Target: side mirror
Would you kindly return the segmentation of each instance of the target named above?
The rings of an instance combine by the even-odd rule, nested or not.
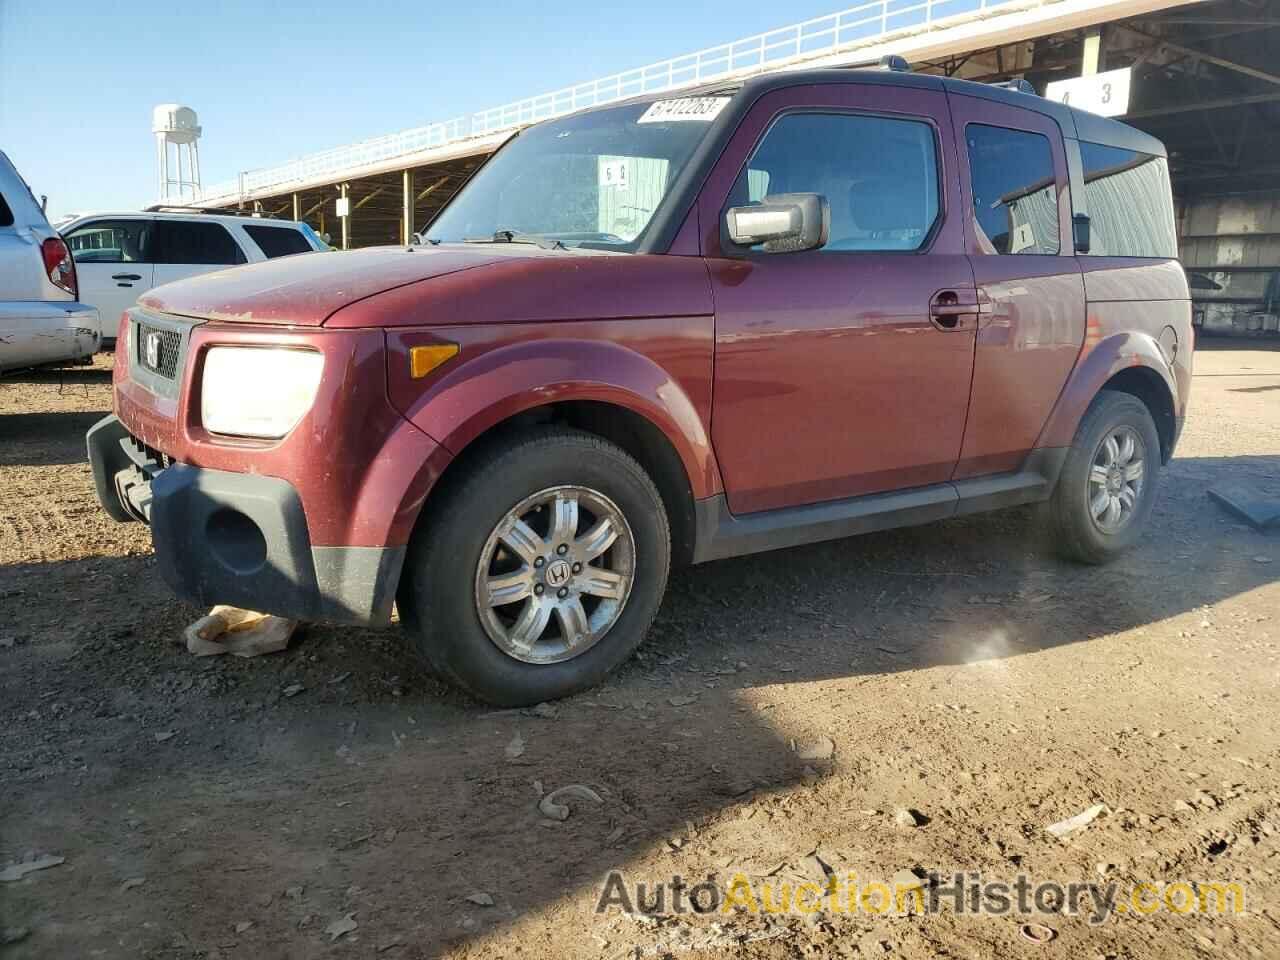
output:
[[[1075,253],[1089,254],[1091,244],[1091,232],[1090,217],[1085,214],[1074,214],[1072,222]]]
[[[830,207],[825,197],[815,193],[792,193],[767,196],[759,204],[730,208],[726,213],[726,225],[729,238],[735,244],[742,246],[762,245],[765,253],[798,252],[822,247],[828,241],[830,228]]]

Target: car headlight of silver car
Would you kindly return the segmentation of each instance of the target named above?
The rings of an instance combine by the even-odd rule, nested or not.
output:
[[[272,439],[282,438],[295,427],[313,404],[323,369],[323,355],[311,350],[257,347],[213,347],[206,352],[201,387],[201,412],[204,428],[211,433],[233,436]]]

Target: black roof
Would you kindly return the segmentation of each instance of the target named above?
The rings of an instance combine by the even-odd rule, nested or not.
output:
[[[1003,87],[958,79],[892,70],[855,68],[800,70],[771,73],[738,82],[713,84],[683,93],[670,92],[665,96],[726,94],[736,93],[751,101],[770,91],[798,85],[815,84],[854,83],[901,86],[944,91],[949,94],[973,97],[1004,103],[1043,114],[1057,122],[1065,137],[1161,156],[1167,155],[1164,145],[1155,137],[1121,122],[1100,116],[1031,94],[1014,91]],[[662,99],[661,95],[647,95],[642,99]]]

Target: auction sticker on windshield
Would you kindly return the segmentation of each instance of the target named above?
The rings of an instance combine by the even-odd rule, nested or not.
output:
[[[708,122],[714,119],[729,101],[729,97],[689,97],[654,101],[636,123],[655,123],[681,121],[697,121]]]

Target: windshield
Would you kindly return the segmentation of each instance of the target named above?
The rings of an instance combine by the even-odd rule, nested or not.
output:
[[[635,104],[568,117],[529,128],[500,150],[436,219],[424,236],[431,242],[508,242],[533,238],[568,247],[581,246],[632,251],[728,97],[703,97]]]

